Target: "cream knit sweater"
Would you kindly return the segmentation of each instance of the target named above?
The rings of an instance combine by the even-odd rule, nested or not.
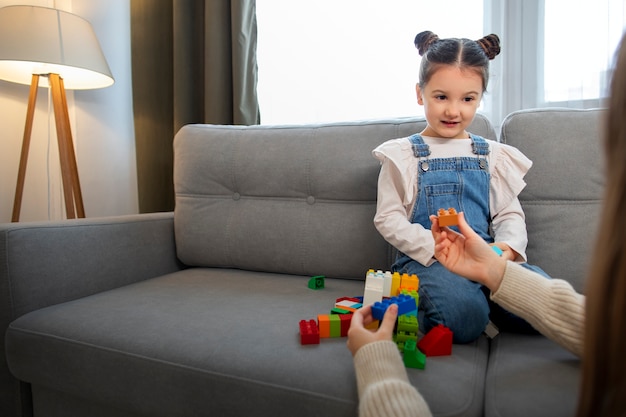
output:
[[[514,314],[524,318],[545,336],[580,357],[582,353],[582,333],[579,329],[583,328],[585,297],[577,293],[567,281],[556,279],[548,280],[512,262],[508,262],[502,282],[497,292],[491,294],[491,299]],[[414,386],[410,384],[402,359],[395,344],[391,341],[382,341],[366,345],[357,351],[354,360],[359,398],[359,413],[361,417],[380,416],[432,416],[429,408],[424,399]]]

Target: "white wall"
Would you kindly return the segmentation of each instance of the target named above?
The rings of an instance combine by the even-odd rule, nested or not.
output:
[[[16,4],[27,4],[56,8],[79,15],[92,24],[115,80],[114,86],[96,90],[67,91],[68,104],[86,216],[93,217],[138,213],[137,183],[131,82],[130,27],[130,0],[46,0],[16,1],[0,0],[0,7]],[[20,221],[58,220],[65,217],[53,111],[48,112],[48,89],[39,87]],[[0,222],[9,222],[11,219],[24,126],[29,86],[0,81]]]

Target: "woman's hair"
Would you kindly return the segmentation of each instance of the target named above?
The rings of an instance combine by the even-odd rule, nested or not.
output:
[[[615,56],[608,108],[604,125],[603,138],[606,180],[603,208],[599,220],[599,233],[596,239],[594,254],[586,284],[586,322],[584,328],[584,354],[582,362],[582,384],[577,416],[626,416],[626,216],[625,212],[626,206],[626,35]]]
[[[422,59],[419,74],[419,85],[422,89],[429,81],[435,71],[443,65],[455,65],[462,69],[471,69],[481,76],[483,83],[483,92],[486,91],[489,77],[489,61],[497,56],[500,52],[500,41],[498,36],[494,34],[488,35],[476,41],[463,38],[451,38],[441,39],[431,31],[425,31],[416,35],[414,43]]]

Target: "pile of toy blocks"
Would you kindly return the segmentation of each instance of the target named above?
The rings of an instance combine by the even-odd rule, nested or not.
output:
[[[416,275],[412,275],[370,270],[366,273],[365,287],[363,297],[344,297],[337,299],[328,314],[319,314],[316,319],[300,320],[300,332],[301,344],[319,344],[321,338],[340,337],[346,337],[353,313],[364,305],[372,305],[372,316],[377,320],[369,326],[372,330],[377,328],[387,309],[392,304],[396,304],[398,308],[398,316],[394,336],[394,340],[403,356],[405,366],[415,368],[424,369],[427,356],[450,355],[452,350],[452,333],[447,327],[440,325],[432,329],[418,341],[418,324],[417,315],[419,280]],[[315,276],[309,282],[309,288],[320,289],[324,287],[323,276]]]

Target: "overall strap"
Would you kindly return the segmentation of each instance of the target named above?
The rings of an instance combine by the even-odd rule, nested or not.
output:
[[[479,155],[485,156],[489,154],[489,146],[485,139],[480,136],[476,135],[470,133],[470,138],[472,141],[472,150],[474,154]]]
[[[413,134],[409,139],[413,147],[414,156],[418,158],[423,158],[429,156],[431,153],[428,145],[424,142],[422,137],[418,134]]]

